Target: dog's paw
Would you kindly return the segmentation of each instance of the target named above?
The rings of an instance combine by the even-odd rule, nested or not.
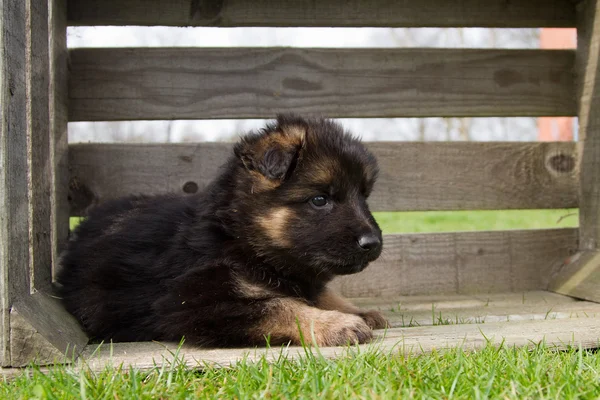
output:
[[[382,313],[378,311],[374,310],[368,310],[370,311],[361,312],[359,315],[364,321],[371,329],[381,329],[390,327],[389,323]]]
[[[322,313],[319,323],[319,329],[315,329],[315,338],[318,346],[341,346],[349,344],[360,344],[365,343],[371,340],[373,336],[372,330],[362,318],[358,316],[334,311],[327,311]]]

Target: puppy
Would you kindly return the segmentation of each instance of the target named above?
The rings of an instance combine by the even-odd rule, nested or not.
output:
[[[325,286],[334,276],[360,272],[381,254],[382,246],[381,231],[369,210],[366,202],[379,172],[376,160],[359,141],[329,119],[309,119],[288,115],[280,117],[260,131],[243,137],[215,180],[200,194],[188,196],[169,195],[128,197],[104,202],[90,211],[88,217],[77,227],[62,257],[58,285],[64,304],[93,339],[118,341],[181,340],[197,345],[222,347],[273,344],[312,342],[312,337],[321,347],[367,342],[372,336],[372,329],[386,327],[386,321],[378,311],[361,311]]]

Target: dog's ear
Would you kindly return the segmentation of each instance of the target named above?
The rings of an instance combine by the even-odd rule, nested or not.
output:
[[[234,148],[235,155],[240,159],[247,170],[251,172],[256,171],[263,177],[270,180],[282,182],[291,176],[299,160],[301,151],[305,142],[306,128],[302,126],[292,125],[282,125],[278,124],[275,126],[269,126],[259,134],[245,138],[238,144]]]

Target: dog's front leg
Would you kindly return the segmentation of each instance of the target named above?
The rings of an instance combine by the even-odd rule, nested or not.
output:
[[[293,298],[278,298],[268,300],[264,303],[263,318],[248,332],[255,342],[263,341],[268,336],[271,344],[280,344],[290,342],[297,345],[304,343],[309,344],[313,342],[313,338],[318,346],[335,346],[368,342],[372,337],[372,331],[363,318],[356,315],[341,312],[334,310],[324,310],[310,306],[304,302]]]
[[[389,326],[388,322],[381,312],[373,310],[364,311],[355,306],[349,301],[329,288],[326,288],[317,299],[316,304],[317,307],[324,310],[334,310],[346,313],[360,316],[367,324],[367,325],[373,329],[378,329],[385,328]]]

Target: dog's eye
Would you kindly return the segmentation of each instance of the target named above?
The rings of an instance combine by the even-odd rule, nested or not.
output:
[[[316,196],[310,199],[310,202],[316,207],[324,207],[328,202],[326,197],[321,195],[320,196]]]

